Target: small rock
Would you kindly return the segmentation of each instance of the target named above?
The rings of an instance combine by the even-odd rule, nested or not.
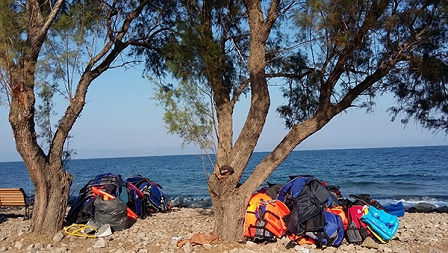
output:
[[[187,242],[182,248],[184,252],[185,253],[191,253],[193,250],[193,248],[190,242]]]
[[[34,244],[30,244],[26,249],[27,251],[31,251],[34,247]]]
[[[214,247],[210,244],[205,244],[201,245],[206,249],[209,250],[213,248]]]
[[[65,235],[60,231],[53,237],[53,241],[55,242],[59,242],[63,239]]]
[[[104,238],[100,238],[94,245],[93,247],[96,248],[103,248],[107,247],[107,242]]]
[[[375,249],[378,249],[379,247],[379,246],[372,238],[368,237],[363,241],[364,242],[360,245],[363,247]]]
[[[296,246],[295,245],[294,250],[300,253],[307,253],[311,252],[306,248],[301,246]]]
[[[250,247],[257,245],[255,242],[251,241],[247,241],[246,244],[248,246],[252,246]]]
[[[35,242],[34,248],[38,249],[39,250],[44,248],[44,245],[42,243],[38,242],[36,244]]]
[[[52,252],[57,253],[63,253],[67,252],[67,249],[69,248],[65,247],[55,247],[52,251]]]

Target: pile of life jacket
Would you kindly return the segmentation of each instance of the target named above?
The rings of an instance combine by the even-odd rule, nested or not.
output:
[[[282,185],[269,184],[252,195],[247,206],[244,233],[246,239],[258,242],[269,242],[285,236],[289,238],[290,242],[287,247],[292,247],[297,244],[314,244],[319,248],[326,246],[338,247],[345,238],[348,243],[362,243],[366,237],[370,237],[381,243],[386,243],[393,238],[399,227],[399,221],[397,216],[404,216],[404,208],[399,206],[393,206],[398,212],[390,212],[378,202],[370,198],[369,194],[349,195],[350,199],[343,197],[338,186],[330,185],[320,181],[316,177],[309,175],[291,176],[289,181]]]
[[[168,211],[172,208],[164,194],[160,185],[140,175],[133,177],[123,179],[121,175],[112,173],[104,173],[94,177],[79,191],[79,195],[74,202],[64,220],[64,226],[69,226],[73,224],[94,224],[100,226],[108,223],[113,230],[122,230],[127,228],[138,218],[144,219],[152,213]]]

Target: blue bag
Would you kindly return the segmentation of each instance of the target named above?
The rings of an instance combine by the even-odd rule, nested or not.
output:
[[[401,201],[396,204],[391,204],[384,207],[387,211],[389,213],[398,217],[403,217],[405,212],[405,210],[402,202]]]
[[[132,183],[134,185],[145,195],[145,199],[144,204],[148,210],[149,213],[152,213],[168,211],[172,208],[171,207],[168,202],[168,199],[166,198],[161,186],[157,183],[152,181],[148,178],[146,178],[140,175],[130,178],[126,178],[126,182]]]
[[[342,218],[340,216],[327,211],[322,211],[325,219],[325,225],[323,229],[315,232],[306,232],[305,234],[309,237],[315,240],[316,245],[319,249],[324,245],[339,247],[342,242],[344,238],[344,227],[342,222]]]

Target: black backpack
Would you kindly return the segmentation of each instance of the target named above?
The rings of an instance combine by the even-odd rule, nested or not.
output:
[[[387,211],[379,202],[371,198],[372,197],[368,194],[360,194],[354,195],[356,194],[350,194],[349,197],[355,200],[350,204],[352,205],[364,205],[373,206],[379,210],[383,210]],[[346,202],[347,204],[347,200],[345,200]]]
[[[321,183],[318,179],[313,176],[305,175],[307,176],[295,176],[280,189],[277,199],[284,202],[292,212],[289,215],[287,223],[288,231],[289,232],[296,235],[302,235],[306,232],[312,232],[321,231],[325,225],[325,219],[322,212],[326,204],[331,198],[331,194]]]
[[[94,217],[94,202],[97,196],[92,192],[92,186],[96,187],[101,188],[101,190],[121,199],[125,203],[129,202],[131,194],[129,194],[127,187],[127,183],[122,179],[121,175],[117,174],[109,173],[103,173],[105,174],[100,174],[91,179],[79,192],[79,195],[71,206],[70,210],[65,218],[64,225],[66,226],[70,225],[74,223],[80,224],[84,224]]]

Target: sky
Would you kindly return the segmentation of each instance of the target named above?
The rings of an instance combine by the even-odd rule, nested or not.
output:
[[[71,132],[73,136],[70,147],[77,152],[71,159],[147,156],[171,155],[180,154],[196,154],[201,152],[196,146],[181,147],[182,140],[176,135],[168,134],[163,121],[163,109],[152,99],[154,86],[149,80],[143,77],[140,69],[114,69],[108,71],[93,82],[88,90],[86,104],[80,118],[78,118]],[[342,149],[361,148],[448,145],[448,140],[443,132],[436,134],[417,125],[413,122],[405,126],[397,121],[392,123],[386,110],[392,103],[391,98],[379,98],[374,114],[368,114],[362,109],[351,109],[335,117],[322,129],[301,143],[295,150]],[[275,112],[275,108],[283,101],[276,88],[271,90],[272,98],[272,105],[265,128],[260,138],[256,151],[270,151],[278,144],[287,132],[281,120]],[[12,132],[8,119],[9,107],[0,105],[0,162],[17,161],[21,159],[16,150]],[[250,98],[243,98],[235,108],[234,133],[238,133],[245,119]],[[57,117],[61,117],[67,105],[66,101],[57,96],[55,100]]]

